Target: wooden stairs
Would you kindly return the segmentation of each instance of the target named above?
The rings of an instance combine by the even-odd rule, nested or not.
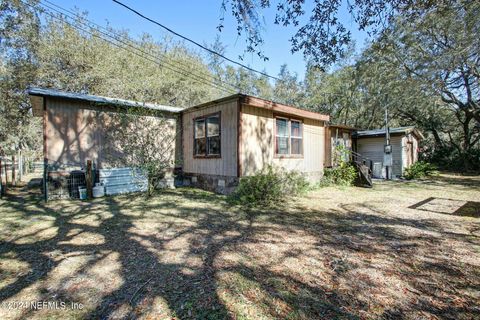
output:
[[[358,174],[357,180],[355,182],[356,186],[366,187],[370,188],[373,187],[372,174],[372,168],[373,164],[372,160],[364,157],[360,154],[352,151],[351,154],[351,160],[354,166],[357,168]]]

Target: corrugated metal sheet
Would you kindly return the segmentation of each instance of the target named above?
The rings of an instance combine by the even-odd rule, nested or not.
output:
[[[77,100],[83,101],[87,101],[99,103],[132,107],[140,107],[154,110],[171,112],[173,113],[177,113],[183,110],[183,108],[162,105],[121,99],[101,96],[77,93],[69,92],[62,91],[53,89],[41,88],[32,87],[28,89],[28,93],[33,96],[53,97]]]
[[[359,137],[370,136],[385,135],[386,132],[384,127],[380,129],[366,130],[356,131],[353,135]],[[409,127],[404,127],[390,128],[389,130],[390,134],[401,133],[407,133],[412,131],[416,128],[413,126],[407,126]]]
[[[99,170],[99,178],[100,182],[105,186],[105,195],[113,195],[125,193],[136,192],[143,192],[147,190],[147,178],[141,171],[130,168],[114,168],[110,169],[103,169]]]

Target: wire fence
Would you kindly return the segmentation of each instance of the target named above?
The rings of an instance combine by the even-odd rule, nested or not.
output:
[[[45,200],[54,199],[62,199],[66,198],[75,199],[80,199],[80,189],[85,189],[87,186],[87,163],[66,163],[52,163],[42,164],[45,168],[43,187],[42,189]],[[91,177],[93,186],[94,184],[99,182],[99,174],[96,168],[96,164],[92,162]]]
[[[8,189],[8,188],[16,185],[20,182],[25,181],[25,177],[34,174],[40,175],[43,171],[43,162],[37,161],[31,158],[23,156],[20,154],[15,156],[0,156],[0,195],[4,195]]]

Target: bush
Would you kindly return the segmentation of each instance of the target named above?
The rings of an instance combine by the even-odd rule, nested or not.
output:
[[[320,186],[336,185],[349,186],[353,185],[354,182],[357,177],[357,170],[352,164],[342,161],[339,166],[333,168],[329,168],[325,169],[324,173],[324,177],[320,183]]]
[[[428,162],[423,161],[419,161],[408,167],[405,171],[405,178],[409,180],[414,179],[416,179],[424,177],[429,176],[436,173],[438,168],[434,165]]]
[[[236,203],[251,206],[259,206],[257,205],[270,206],[277,202],[282,201],[288,197],[298,195],[308,190],[309,184],[305,178],[300,172],[294,171],[287,171],[272,166],[268,166],[253,176],[243,177],[240,181],[239,185],[236,190],[231,196],[231,200]]]

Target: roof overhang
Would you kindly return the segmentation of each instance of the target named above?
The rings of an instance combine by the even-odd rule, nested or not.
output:
[[[263,99],[255,97],[249,96],[243,96],[242,99],[244,104],[260,108],[271,110],[274,112],[292,115],[303,118],[314,119],[312,120],[328,121],[330,120],[330,116],[302,109],[292,106],[286,105]]]
[[[405,135],[412,133],[417,136],[417,138],[421,139],[425,138],[421,132],[416,128],[416,127],[413,126],[409,127],[390,128],[390,135],[392,136]],[[361,130],[354,132],[353,136],[359,138],[376,137],[382,137],[386,135],[385,129],[376,129],[374,130]]]
[[[43,110],[43,101],[46,97],[59,98],[80,101],[86,101],[94,103],[127,107],[142,108],[158,111],[173,113],[177,113],[182,112],[183,108],[141,102],[108,97],[86,94],[76,93],[44,88],[36,88],[29,88],[27,92],[29,93],[33,109],[34,115],[37,116],[41,115],[40,111]]]

